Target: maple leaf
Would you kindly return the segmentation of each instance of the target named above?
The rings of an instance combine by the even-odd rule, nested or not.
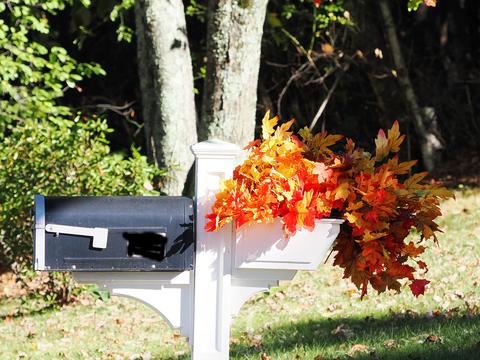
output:
[[[384,256],[383,255],[383,249],[381,245],[377,242],[372,242],[365,243],[363,247],[362,254],[362,255],[370,264],[374,265],[378,263],[383,263]]]
[[[427,6],[432,7],[436,7],[436,4],[437,0],[424,0],[424,4]]]
[[[365,220],[369,221],[373,223],[377,223],[379,222],[378,213],[374,210],[370,210],[370,211],[366,213],[364,217],[365,219]]]
[[[427,172],[421,172],[411,176],[411,177],[406,180],[405,181],[403,184],[406,189],[421,189],[422,187],[418,183],[425,178],[428,174]]]
[[[320,7],[321,3],[322,0],[312,0],[313,3],[315,7],[318,7],[316,8]],[[434,1],[432,0],[424,0],[427,1]]]
[[[250,141],[248,145],[243,148],[244,150],[248,150],[252,148],[257,147],[261,144],[261,141],[258,139],[254,139],[256,140]]]
[[[282,217],[282,221],[284,225],[284,227],[283,228],[287,235],[292,235],[296,232],[297,220],[297,214],[294,212],[290,212],[288,213]]]
[[[401,143],[405,140],[405,135],[401,135],[399,129],[399,124],[397,120],[395,120],[392,126],[388,131],[388,143],[389,151],[396,152],[400,151],[400,147]]]
[[[430,281],[423,279],[416,279],[410,284],[409,285],[411,290],[415,297],[418,297],[419,295],[423,295],[425,290],[426,285],[430,283]]]
[[[338,200],[343,199],[343,200],[347,199],[350,193],[349,188],[349,184],[346,182],[342,182],[344,183],[339,184],[335,191],[335,198],[333,199]]]
[[[376,152],[375,159],[378,161],[382,160],[383,158],[387,156],[389,152],[388,141],[384,131],[381,128],[378,133],[376,140],[375,138]]]
[[[387,165],[390,170],[395,174],[407,174],[411,168],[412,167],[417,163],[417,160],[413,160],[399,163],[398,160],[398,155],[387,161]]]
[[[443,187],[436,187],[434,188],[430,188],[429,191],[431,194],[439,197],[445,199],[451,198],[455,199],[455,196],[453,192]]]
[[[292,132],[287,131],[289,130],[291,126],[295,121],[296,120],[292,119],[291,120],[279,126],[275,131],[274,136],[280,140],[284,140],[288,138],[292,135]]]
[[[210,213],[206,215],[207,220],[208,220],[204,227],[205,231],[210,232],[217,230],[218,221],[217,216],[215,213]]]
[[[333,170],[328,168],[324,163],[315,163],[315,166],[311,173],[318,175],[318,182],[321,183],[328,181],[331,177],[333,173]]]
[[[402,264],[397,261],[390,261],[387,265],[386,273],[390,276],[398,279],[400,278],[404,278],[413,279],[413,273],[415,269],[412,267],[408,265]]]
[[[432,237],[435,237],[435,235],[431,227],[427,225],[424,225],[423,228],[422,234],[425,239],[428,239]]]
[[[412,257],[416,257],[424,252],[425,248],[426,247],[420,246],[416,247],[414,243],[412,242],[410,242],[404,247],[402,251],[403,253]]]
[[[274,128],[277,124],[279,119],[278,116],[276,116],[270,119],[270,111],[267,111],[263,119],[262,120],[262,137],[264,140],[269,139],[271,135],[275,132]]]
[[[427,272],[428,271],[427,266],[425,262],[419,260],[418,262],[417,260],[417,266],[418,264],[419,268],[423,270],[424,268],[426,271]]]
[[[307,142],[311,140],[313,136],[309,128],[308,127],[304,127],[298,131],[298,133],[304,142]]]

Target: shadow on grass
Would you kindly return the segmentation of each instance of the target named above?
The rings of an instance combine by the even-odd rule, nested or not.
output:
[[[230,353],[232,358],[243,359],[257,359],[262,351],[274,359],[313,359],[318,355],[323,359],[347,359],[353,357],[357,359],[395,359],[428,360],[454,359],[459,360],[480,359],[480,315],[472,316],[436,317],[432,318],[422,317],[413,318],[394,315],[377,318],[358,319],[354,318],[344,318],[322,319],[296,322],[289,325],[273,327],[262,332],[262,343],[260,347],[249,346],[248,341],[242,341],[237,344],[232,344]],[[368,352],[347,355],[354,344],[362,344],[368,346]],[[301,353],[308,354],[303,357]]]

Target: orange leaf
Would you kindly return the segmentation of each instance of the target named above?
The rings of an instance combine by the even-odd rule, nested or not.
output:
[[[425,248],[426,247],[420,246],[416,247],[413,242],[411,242],[403,248],[403,253],[412,257],[416,257],[424,252]]]

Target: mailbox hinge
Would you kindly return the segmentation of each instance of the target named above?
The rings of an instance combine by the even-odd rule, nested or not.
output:
[[[48,232],[57,234],[63,234],[83,236],[93,237],[92,247],[95,248],[105,249],[107,246],[108,228],[103,228],[93,227],[95,228],[81,227],[64,225],[52,224],[45,224],[45,231]]]

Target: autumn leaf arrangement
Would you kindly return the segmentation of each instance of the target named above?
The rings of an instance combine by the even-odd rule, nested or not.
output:
[[[231,222],[235,223],[236,228],[257,222],[268,223],[279,217],[286,237],[290,237],[302,228],[313,230],[316,220],[331,217],[346,220],[334,245],[334,265],[344,268],[344,278],[350,278],[364,297],[369,284],[380,293],[390,288],[398,292],[406,282],[415,296],[422,295],[429,281],[421,278],[428,270],[426,264],[419,258],[425,249],[424,243],[428,240],[437,242],[436,233],[441,232],[434,220],[440,215],[439,200],[453,197],[452,193],[438,184],[421,182],[428,174],[424,172],[408,175],[417,161],[399,162],[398,153],[405,136],[400,134],[398,121],[386,133],[381,129],[375,141],[375,153],[371,154],[356,146],[351,139],[344,140],[342,135],[331,135],[324,132],[313,134],[306,128],[299,131],[299,138],[290,131],[293,120],[278,126],[278,117],[271,118],[268,112],[262,122],[262,138],[251,142],[245,149],[249,150],[248,156],[244,162],[235,168],[232,179],[225,180],[212,208],[212,213],[207,215],[206,231],[214,231]],[[418,233],[417,241],[406,241],[407,236],[412,232]],[[340,151],[332,151],[334,147],[342,146]]]

